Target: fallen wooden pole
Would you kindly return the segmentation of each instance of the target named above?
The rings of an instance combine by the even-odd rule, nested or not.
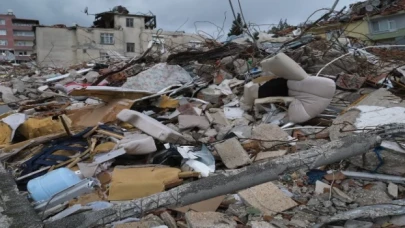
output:
[[[278,179],[279,175],[301,169],[309,169],[334,163],[355,156],[363,154],[376,145],[378,138],[374,135],[357,135],[344,138],[340,140],[331,142],[316,148],[285,156],[277,159],[254,163],[255,164],[236,170],[232,170],[222,174],[218,174],[176,187],[170,190],[143,198],[119,204],[105,210],[88,212],[71,216],[48,224],[45,226],[51,228],[68,227],[94,227],[103,225],[130,217],[141,217],[146,213],[150,212],[159,208],[173,208],[185,206],[219,196],[237,192],[237,191]]]

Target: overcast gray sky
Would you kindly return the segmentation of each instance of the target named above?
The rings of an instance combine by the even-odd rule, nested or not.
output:
[[[173,31],[178,30],[195,33],[196,29],[204,31],[212,35],[217,36],[217,27],[209,23],[200,21],[208,21],[222,27],[223,22],[226,14],[226,20],[224,24],[225,35],[227,34],[232,22],[233,18],[228,0],[0,0],[0,10],[5,11],[12,9],[18,18],[38,19],[42,25],[65,24],[70,26],[74,23],[84,26],[91,26],[94,16],[85,14],[84,9],[88,6],[88,11],[92,14],[110,10],[117,5],[125,6],[132,14],[153,12],[157,17],[157,22],[158,28],[169,31]],[[260,24],[262,30],[268,30],[269,24],[277,23],[282,18],[287,19],[290,24],[297,24],[304,21],[314,10],[332,6],[334,0],[240,0],[246,21],[253,23]],[[357,0],[341,0],[337,8],[340,9],[344,6],[359,1]],[[239,11],[237,0],[232,0],[236,11]],[[318,14],[312,18],[317,19]]]

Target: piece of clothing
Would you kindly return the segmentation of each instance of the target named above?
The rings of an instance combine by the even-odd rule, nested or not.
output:
[[[269,81],[259,87],[259,91],[258,98],[273,97],[277,96],[282,97],[288,97],[289,92],[288,94],[289,89],[287,83],[288,80],[281,78],[277,78]]]

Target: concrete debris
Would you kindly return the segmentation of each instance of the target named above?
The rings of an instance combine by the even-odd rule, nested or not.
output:
[[[272,147],[279,145],[285,144],[285,143],[288,139],[288,135],[286,132],[276,125],[266,124],[261,124],[253,128],[252,133],[252,138],[256,140],[259,140],[262,146],[266,149],[275,149]]]
[[[275,213],[282,212],[291,208],[292,208],[298,205],[290,198],[283,193],[277,186],[270,182],[265,184],[260,185],[241,191],[238,194],[247,204],[258,209],[265,215],[274,215]]]
[[[209,228],[216,227],[221,228],[236,227],[236,223],[232,218],[220,213],[216,212],[187,212],[185,215],[186,220],[190,228]]]
[[[388,185],[388,194],[395,199],[398,198],[398,186],[390,182]]]
[[[137,15],[120,5],[109,11],[97,14],[92,28],[56,26],[34,26],[33,31],[37,52],[30,56],[8,52],[0,56],[0,162],[0,173],[4,173],[0,189],[0,223],[10,227],[181,227],[367,227],[405,226],[405,165],[405,122],[402,114],[405,110],[405,51],[391,47],[382,49],[360,34],[343,30],[338,35],[334,32],[336,24],[356,27],[368,15],[382,17],[405,10],[405,2],[380,0],[371,13],[366,3],[355,3],[349,12],[333,8],[313,24],[273,27],[270,34],[261,32],[251,34],[251,25],[236,35],[233,27],[225,43],[206,37],[204,30],[198,35],[163,31],[156,32],[156,15]],[[142,31],[139,37],[147,43],[122,43],[122,37]],[[82,38],[101,32],[100,43],[85,43]]]
[[[344,224],[344,228],[372,228],[374,224],[370,222],[361,221],[353,220],[349,220]]]
[[[251,163],[251,161],[248,155],[244,149],[236,138],[232,138],[221,143],[219,143],[214,146],[217,152],[220,156],[226,167],[232,169]]]

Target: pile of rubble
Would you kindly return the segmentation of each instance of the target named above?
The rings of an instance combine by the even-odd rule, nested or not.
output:
[[[405,226],[405,169],[403,165],[405,149],[403,142],[405,130],[402,67],[393,68],[393,63],[365,51],[344,52],[326,41],[317,39],[305,45],[268,58],[266,53],[248,43],[209,44],[199,51],[181,52],[163,56],[157,56],[146,51],[143,56],[126,61],[82,64],[65,69],[38,69],[34,67],[1,66],[2,83],[0,87],[2,102],[0,114],[1,176],[4,181],[0,187],[3,223],[13,227],[94,227],[101,226],[121,228],[132,227],[381,227]],[[382,69],[376,65],[385,63],[387,72],[364,71],[364,69]],[[327,64],[343,55],[348,57],[325,68]]]

